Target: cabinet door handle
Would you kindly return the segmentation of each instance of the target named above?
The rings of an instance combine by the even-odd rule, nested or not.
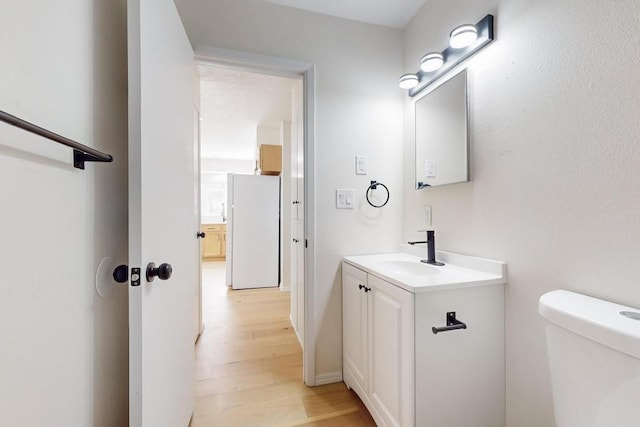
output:
[[[366,292],[364,293],[371,291],[371,288],[364,286],[366,285],[360,284],[358,285],[360,286],[358,286],[360,290],[364,290]]]

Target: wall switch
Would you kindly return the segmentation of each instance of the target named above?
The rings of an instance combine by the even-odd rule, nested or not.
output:
[[[367,173],[367,160],[366,156],[365,156],[360,155],[356,156],[356,174],[359,175],[366,175]]]
[[[432,226],[432,210],[431,206],[425,204],[424,209],[424,217],[425,225],[427,228]]]
[[[436,176],[436,161],[434,160],[426,160],[425,163],[425,173],[427,178],[435,178]]]
[[[336,189],[336,209],[354,209],[355,190],[351,189]]]

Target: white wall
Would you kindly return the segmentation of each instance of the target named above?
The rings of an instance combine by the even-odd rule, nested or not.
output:
[[[339,275],[339,263],[342,255],[396,250],[401,235],[402,185],[401,93],[397,87],[397,79],[402,70],[402,46],[400,33],[394,30],[311,13],[296,9],[270,4],[260,0],[177,0],[177,5],[192,43],[259,53],[312,62],[316,65],[316,109],[315,160],[317,170],[316,183],[316,241],[309,243],[315,246],[317,256],[315,285],[316,293],[317,332],[316,373],[324,378],[335,378],[341,371],[341,291]],[[391,200],[384,209],[375,209],[362,205],[354,210],[335,210],[335,188],[356,188],[357,201],[362,203],[369,178],[384,182],[391,189]],[[355,158],[357,154],[369,156],[369,176],[355,176]]]
[[[127,129],[126,8],[124,0],[65,0],[56,2],[14,2],[7,4],[0,16],[0,58],[0,109],[113,155],[116,160],[111,164],[87,163],[85,172],[72,168],[72,150],[0,123],[0,267],[0,335],[2,339],[0,354],[0,425],[27,426],[126,426],[128,413],[127,290],[124,285],[103,300],[95,291],[94,278],[99,260],[109,255],[126,262],[127,256]]]
[[[255,160],[251,159],[232,159],[210,158],[201,158],[201,172],[222,172],[233,173],[254,174]]]
[[[281,145],[281,126],[258,125],[256,129],[256,134],[257,150],[259,150],[259,146],[263,144],[274,145]]]
[[[543,324],[537,312],[538,297],[551,289],[565,288],[640,308],[638,287],[640,244],[640,149],[637,140],[640,133],[640,57],[633,47],[640,45],[640,35],[637,31],[640,5],[637,1],[511,1],[487,0],[473,3],[454,0],[425,6],[405,30],[405,72],[416,71],[421,54],[446,47],[448,33],[456,24],[476,22],[488,13],[496,14],[496,41],[470,62],[471,134],[471,183],[413,191],[413,168],[407,166],[404,181],[405,194],[404,239],[422,237],[414,231],[422,227],[419,208],[424,204],[433,205],[433,219],[439,248],[508,261],[509,272],[506,299],[507,425],[516,427],[554,426]],[[405,163],[411,166],[410,143],[405,140]]]

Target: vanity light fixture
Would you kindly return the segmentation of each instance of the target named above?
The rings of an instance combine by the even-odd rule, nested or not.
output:
[[[402,76],[401,76],[399,80],[399,84],[400,88],[405,89],[411,89],[417,86],[419,82],[418,76],[415,74],[406,74]]]
[[[442,53],[436,52],[431,52],[423,56],[421,60],[421,65],[420,67],[422,71],[427,72],[431,72],[436,70],[440,68],[444,63],[444,58]]]
[[[466,47],[472,44],[478,37],[478,33],[475,25],[468,24],[464,24],[455,28],[450,34],[450,46],[455,49],[462,48]]]
[[[490,14],[474,25],[466,24],[456,27],[450,34],[450,45],[442,52],[431,52],[423,56],[420,62],[420,70],[414,74],[405,74],[400,78],[399,85],[402,89],[408,90],[408,96],[413,97],[454,68],[472,56],[494,40],[494,17]]]

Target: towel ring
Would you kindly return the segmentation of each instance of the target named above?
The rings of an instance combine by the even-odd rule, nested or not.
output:
[[[371,183],[366,192],[366,199],[369,204],[375,208],[380,208],[384,206],[388,203],[390,196],[389,190],[388,190],[387,186],[379,182],[375,181],[371,181]],[[383,204],[377,205],[373,203],[372,203],[369,197],[369,191],[377,189],[377,186],[381,186],[385,189],[387,194],[386,199]]]

